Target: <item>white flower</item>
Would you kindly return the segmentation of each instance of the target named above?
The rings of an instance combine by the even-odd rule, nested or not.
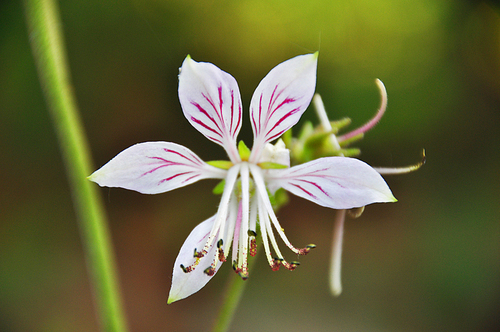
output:
[[[315,88],[317,60],[318,53],[295,57],[278,65],[260,82],[251,100],[250,117],[254,135],[254,141],[251,151],[241,142],[237,147],[236,139],[242,124],[242,110],[240,94],[236,81],[232,76],[209,63],[196,62],[188,56],[183,63],[179,77],[179,97],[184,114],[189,122],[208,139],[222,146],[228,154],[230,161],[206,163],[190,150],[177,144],[168,142],[150,142],[137,144],[123,151],[88,178],[101,186],[125,188],[148,194],[163,193],[207,178],[224,179],[224,188],[217,213],[194,228],[184,243],[176,260],[168,303],[182,299],[198,291],[213,277],[232,250],[231,261],[235,270],[244,279],[248,278],[247,256],[255,254],[256,248],[255,237],[260,233],[269,265],[275,271],[282,265],[292,271],[298,263],[285,261],[275,239],[275,232],[295,254],[305,255],[313,247],[295,248],[286,237],[271,206],[269,193],[281,188],[320,205],[336,209],[346,209],[378,202],[396,201],[385,181],[374,169],[357,159],[338,157],[322,158],[289,168],[289,152],[279,141],[275,146],[269,144],[297,123],[311,101]]]

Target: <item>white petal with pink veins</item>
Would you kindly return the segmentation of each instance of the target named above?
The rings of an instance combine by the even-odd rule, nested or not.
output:
[[[251,100],[250,109],[250,118],[254,134],[254,144],[250,161],[256,162],[258,159],[265,143],[272,141],[276,139],[298,122],[301,116],[309,104],[314,94],[316,82],[316,73],[318,53],[314,53],[295,57],[284,62],[272,69],[260,83],[255,91]]]
[[[195,248],[197,252],[202,252],[204,246],[207,240],[215,219],[215,215],[196,226],[189,235],[182,246],[174,264],[172,283],[168,300],[168,304],[183,299],[197,292],[207,284],[218,270],[223,262],[218,262],[213,274],[209,275],[204,272],[206,268],[210,267],[213,261],[217,259],[218,251],[215,243],[211,246],[207,253],[200,260],[198,257],[199,263],[190,272],[184,272],[183,268],[191,267],[197,259],[194,256]]]
[[[147,142],[137,144],[127,148],[90,176],[88,178],[103,187],[118,187],[137,191],[141,193],[150,194],[162,193],[191,184],[202,179],[213,178],[224,178],[227,171],[208,165],[190,150],[178,144],[167,142]]]
[[[266,180],[271,191],[281,187],[298,196],[309,200],[319,205],[336,209],[346,209],[364,206],[372,203],[383,202],[392,202],[396,201],[384,179],[369,165],[357,159],[341,157],[325,157],[287,169],[273,170],[267,170]]]
[[[242,125],[242,110],[240,93],[236,80],[229,74],[221,70],[211,63],[193,61],[189,55],[184,61],[182,65],[179,77],[179,98],[185,116],[190,123],[208,139],[224,147],[233,163],[239,161],[239,157],[236,147],[236,138]]]

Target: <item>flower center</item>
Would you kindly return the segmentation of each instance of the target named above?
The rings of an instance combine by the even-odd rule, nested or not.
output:
[[[259,230],[261,235],[267,260],[272,270],[277,271],[281,265],[290,270],[294,270],[300,263],[295,261],[287,262],[281,253],[274,234],[276,232],[286,245],[297,255],[305,255],[316,245],[309,245],[304,248],[298,249],[291,245],[278,221],[271,204],[269,193],[266,187],[264,173],[261,167],[247,161],[242,161],[229,168],[225,181],[220,204],[212,229],[202,250],[194,250],[195,263],[187,267],[181,266],[184,272],[188,273],[194,270],[208,252],[214,252],[211,264],[203,270],[206,275],[211,276],[215,274],[218,263],[226,261],[231,247],[233,268],[244,280],[248,278],[248,255],[255,256],[257,249],[257,235]],[[244,148],[240,148],[242,160],[245,152]],[[210,251],[213,245],[217,246],[217,251]],[[245,145],[240,142],[240,147]],[[271,247],[274,254],[271,253]]]

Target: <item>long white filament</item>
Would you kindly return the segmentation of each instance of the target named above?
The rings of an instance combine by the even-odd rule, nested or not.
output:
[[[242,270],[243,277],[247,276],[248,272],[247,266],[248,246],[248,238],[249,216],[249,195],[250,197],[249,188],[249,171],[247,162],[242,162],[240,171],[241,179],[241,191],[242,213],[242,218],[240,228],[239,244],[238,263],[238,268]]]
[[[270,218],[277,232],[280,236],[284,243],[296,254],[300,254],[300,251],[291,244],[284,233],[278,221],[270,202],[263,177],[261,169],[257,165],[249,164],[250,169],[252,173],[258,193],[261,197],[263,205],[267,211]]]
[[[204,247],[203,252],[207,252],[213,243],[219,229],[224,229],[224,225],[227,219],[230,198],[232,194],[240,169],[240,165],[236,163],[236,165],[229,169],[226,178],[224,189],[216,216],[216,219],[213,226],[209,237]]]

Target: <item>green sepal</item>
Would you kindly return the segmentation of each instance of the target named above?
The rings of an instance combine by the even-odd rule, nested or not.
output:
[[[340,150],[345,157],[356,157],[360,155],[361,154],[361,150],[358,148],[349,148],[347,149],[342,149]]]
[[[222,169],[226,169],[226,170],[230,169],[233,165],[234,164],[230,161],[224,160],[213,160],[215,161],[211,161],[205,162],[208,164],[215,167]]]
[[[352,121],[350,118],[346,117],[339,120],[334,121],[330,121],[330,126],[331,124],[332,128],[337,128],[335,129],[339,130],[349,125]]]
[[[281,169],[288,168],[288,166],[286,165],[270,162],[262,162],[258,164],[259,167],[263,169]]]
[[[219,195],[223,193],[225,185],[225,180],[222,180],[216,185],[212,191],[214,194]]]
[[[364,138],[364,133],[361,133],[357,135],[345,140],[339,142],[339,145],[342,147],[346,147],[355,142],[360,140]]]
[[[316,132],[309,136],[306,140],[305,145],[309,147],[309,146],[314,147],[320,145],[322,145],[325,141],[329,141],[331,133],[332,134],[337,134],[337,131],[338,130],[334,129],[331,131],[325,132],[327,131]]]
[[[245,144],[243,141],[239,141],[238,146],[238,150],[240,157],[242,160],[243,161],[248,161],[249,157],[250,157],[251,151]]]

